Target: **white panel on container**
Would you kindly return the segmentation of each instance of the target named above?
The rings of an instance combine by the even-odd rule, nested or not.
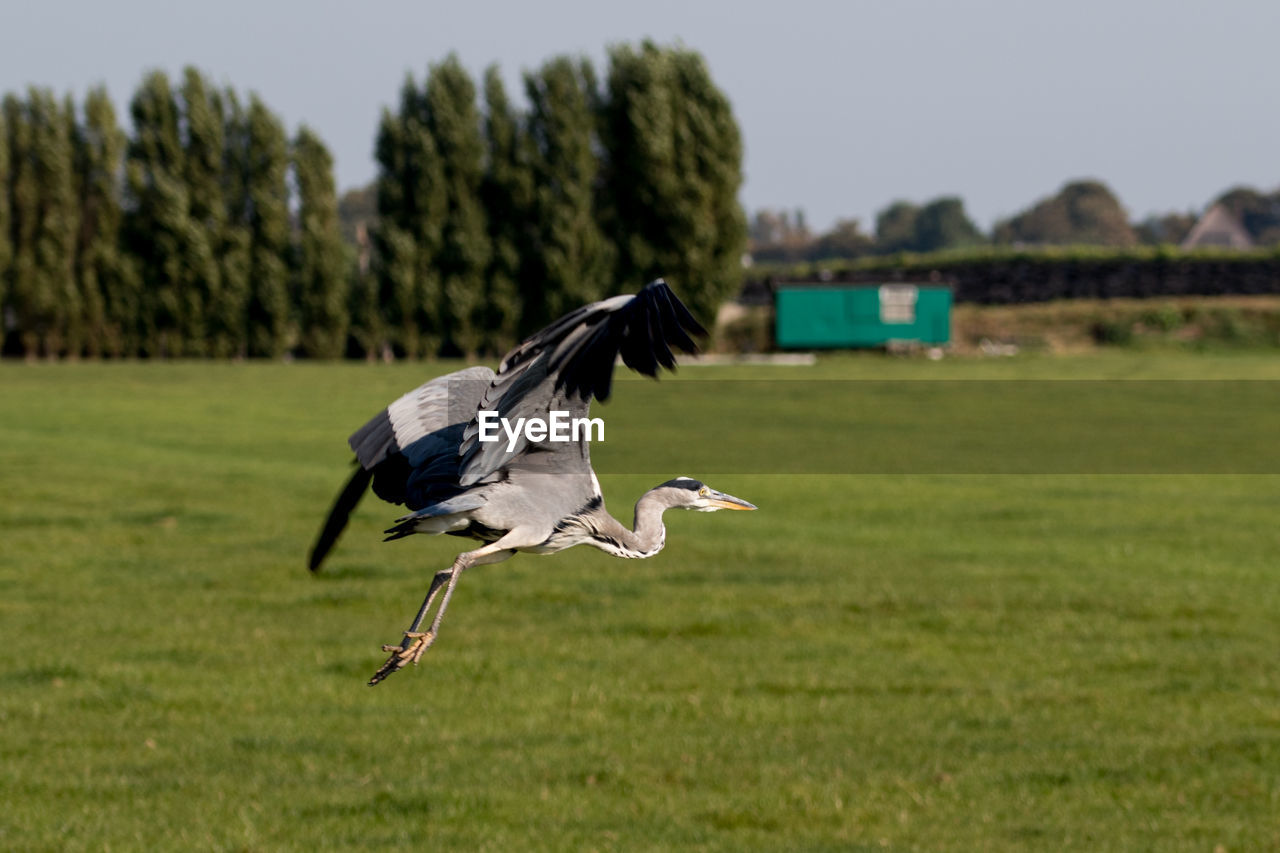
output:
[[[880,319],[883,324],[910,324],[916,321],[916,305],[918,297],[918,288],[914,285],[900,285],[895,284],[879,286]]]

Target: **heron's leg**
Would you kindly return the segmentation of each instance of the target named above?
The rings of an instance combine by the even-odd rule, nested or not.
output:
[[[459,575],[468,564],[463,564],[462,554],[450,569],[438,572],[434,577],[422,604],[410,627],[406,630],[404,639],[400,645],[383,645],[383,651],[392,652],[405,652],[411,654],[410,662],[416,664],[424,652],[434,641],[441,619],[440,614],[443,610]],[[418,631],[441,587],[448,581],[445,598],[429,630],[425,632]],[[481,560],[469,564],[473,565],[486,562],[496,562],[511,555],[507,554],[497,559]]]
[[[400,645],[383,645],[383,651],[391,652],[391,656],[369,681],[370,687],[410,663],[417,663],[425,652],[434,642],[443,618],[443,614],[462,571],[469,567],[499,562],[513,556],[515,551],[499,547],[497,542],[460,555],[450,569],[436,573],[420,608]],[[430,627],[425,633],[418,630],[430,609],[435,598],[442,586],[446,591]]]
[[[411,625],[406,631],[400,645],[383,645],[382,650],[388,652],[397,652],[397,657],[402,653],[410,656],[409,662],[417,663],[421,656],[434,640],[435,632],[434,623],[432,630],[424,633],[418,630],[441,586],[458,572],[456,563],[451,569],[440,571],[433,576],[432,582],[421,606]]]
[[[457,572],[456,564],[453,568],[436,573],[422,604],[407,633],[417,632],[442,584],[451,579]]]

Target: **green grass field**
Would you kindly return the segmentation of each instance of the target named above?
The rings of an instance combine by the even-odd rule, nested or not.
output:
[[[1280,359],[1270,355],[1102,352],[1070,358],[926,361],[830,356],[813,368],[686,368],[667,387],[679,408],[621,381],[605,414],[615,438],[595,455],[611,510],[629,521],[631,502],[659,478],[687,474],[759,504],[759,513],[668,513],[668,548],[651,561],[621,561],[587,548],[478,568],[462,578],[438,642],[421,664],[372,689],[363,684],[413,615],[433,571],[448,566],[463,540],[419,537],[384,545],[379,534],[400,509],[367,499],[324,572],[312,578],[303,565],[310,540],[348,470],[347,434],[395,396],[453,365],[159,364],[0,365],[0,850],[626,849],[1280,850],[1280,475],[766,475],[735,427],[754,414],[787,432],[825,405],[817,379],[1116,378],[1280,379]],[[687,406],[690,382],[777,377],[775,398],[737,406],[730,419],[714,404]],[[738,453],[733,471],[664,470],[670,437]],[[626,428],[669,417],[684,425],[673,434]]]

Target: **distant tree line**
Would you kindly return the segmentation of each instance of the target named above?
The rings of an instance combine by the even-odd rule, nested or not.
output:
[[[792,262],[858,258],[904,252],[922,253],[987,246],[1038,246],[1089,245],[1122,248],[1146,245],[1176,245],[1186,237],[1198,218],[1193,212],[1169,213],[1132,224],[1116,196],[1104,183],[1090,180],[1068,182],[1055,195],[1039,200],[1027,209],[996,224],[990,234],[984,235],[966,214],[961,198],[941,197],[922,205],[897,200],[877,214],[873,234],[864,233],[857,219],[840,220],[829,233],[813,235],[806,226],[803,212],[761,210],[752,215],[750,235],[752,258],[765,262]],[[1222,204],[1242,225],[1257,246],[1280,245],[1280,189],[1269,194],[1238,186],[1222,194],[1210,204]]]
[[[338,355],[345,345],[347,263],[339,231],[331,157],[319,138],[305,127],[289,140],[279,118],[254,94],[245,103],[234,90],[218,88],[192,67],[176,83],[159,71],[146,75],[129,104],[133,134],[123,132],[105,89],[91,89],[81,105],[40,88],[5,95],[0,113],[0,296],[6,352],[50,356],[278,356],[294,346],[307,355]]]
[[[819,280],[835,284],[881,284],[887,282],[948,285],[957,303],[1002,304],[1084,299],[1142,299],[1163,297],[1276,294],[1280,274],[1280,254],[1269,250],[1226,252],[1219,249],[1178,250],[1166,246],[1094,247],[1078,245],[1058,248],[1021,248],[994,246],[965,251],[898,256],[870,256],[839,264],[824,265],[820,273],[806,264],[749,278],[744,287],[744,299],[755,304],[772,304],[774,290],[792,283]]]
[[[384,110],[376,138],[378,177],[373,188],[344,197],[349,232],[368,229],[371,262],[358,287],[360,307],[351,316],[362,349],[385,345],[406,356],[499,352],[568,309],[663,276],[705,322],[739,288],[747,225],[736,196],[741,182],[742,140],[730,107],[697,52],[647,43],[612,48],[603,82],[588,61],[559,56],[522,75],[526,110],[515,109],[496,66],[486,69],[480,91],[455,56],[430,67],[424,80],[405,79],[397,108]]]
[[[739,288],[747,228],[738,199],[743,144],[731,109],[697,52],[647,43],[611,49],[603,81],[586,60],[558,57],[523,75],[526,110],[512,106],[496,67],[485,72],[481,92],[455,56],[430,67],[424,79],[406,78],[396,109],[385,109],[374,141],[379,174],[373,188],[344,196],[341,217],[330,155],[320,138],[304,127],[290,139],[278,117],[257,97],[219,88],[191,67],[175,82],[159,71],[144,78],[129,104],[132,132],[125,133],[105,89],[93,89],[80,105],[42,88],[5,96],[0,111],[0,321],[5,353],[52,357],[248,357],[431,356],[503,351],[523,335],[574,306],[665,276],[704,321]]]

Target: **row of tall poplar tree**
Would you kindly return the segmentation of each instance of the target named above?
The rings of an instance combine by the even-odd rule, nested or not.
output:
[[[513,106],[496,66],[484,74],[482,94],[455,56],[430,67],[424,79],[406,78],[397,108],[384,110],[375,140],[377,214],[370,228],[369,264],[340,237],[331,157],[319,137],[304,127],[290,140],[279,118],[254,95],[246,101],[189,68],[175,84],[159,71],[146,76],[129,103],[133,135],[124,134],[105,90],[91,90],[80,107],[41,88],[5,97],[0,115],[0,300],[7,351],[46,356],[249,357],[372,355],[393,352],[407,357],[502,352],[521,336],[574,306],[665,276],[705,320],[740,282],[746,227],[738,201],[743,146],[730,107],[696,52],[647,44],[612,48],[603,84],[585,59],[556,58],[523,75],[525,108]]]
[[[455,56],[431,67],[424,81],[405,80],[396,111],[384,110],[377,136],[377,224],[372,233],[375,284],[366,297],[380,299],[384,328],[358,330],[361,341],[388,340],[404,354],[502,352],[517,339],[576,306],[665,276],[695,312],[706,321],[740,283],[747,224],[736,197],[741,181],[742,141],[729,104],[696,52],[647,43],[612,48],[603,84],[588,61],[560,56],[523,75],[525,110],[515,109],[496,66],[484,73],[481,94]]]
[[[316,356],[341,354],[346,339],[334,341],[335,314],[345,315],[346,271],[338,221],[331,157],[318,136],[304,127],[290,141],[279,118],[254,95],[245,104],[234,91],[219,89],[190,67],[175,85],[162,71],[146,75],[129,104],[134,134],[126,137],[105,89],[90,90],[79,110],[70,97],[60,100],[49,91],[32,87],[25,96],[5,95],[0,117],[0,295],[8,350],[50,356],[280,356],[292,347]],[[291,212],[290,176],[297,194]]]

